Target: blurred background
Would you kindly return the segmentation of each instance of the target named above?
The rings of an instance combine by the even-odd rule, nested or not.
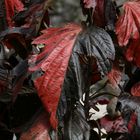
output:
[[[50,21],[52,26],[59,26],[65,23],[72,22],[80,23],[81,21],[85,19],[85,18],[82,13],[82,10],[80,6],[80,0],[55,0],[53,7],[52,11],[51,9],[50,12]]]

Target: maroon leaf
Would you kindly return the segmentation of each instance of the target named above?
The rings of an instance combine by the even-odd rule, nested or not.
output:
[[[61,28],[54,28],[44,31],[45,34],[33,41],[33,44],[45,44],[45,46],[44,50],[41,54],[37,56],[37,60],[41,59],[44,56],[48,55],[46,60],[38,64],[36,67],[30,68],[30,72],[31,71],[37,70],[39,68],[40,68],[45,72],[43,76],[40,77],[35,80],[35,85],[38,91],[38,93],[44,105],[46,110],[51,114],[50,117],[50,122],[52,126],[56,129],[57,125],[56,112],[61,92],[63,83],[69,60],[75,41],[81,29],[78,25],[72,24],[67,25]],[[44,39],[45,36],[45,41]]]
[[[104,27],[105,25],[105,9],[104,11],[105,7],[105,0],[96,0],[97,2],[97,6],[95,8],[94,15],[93,13],[93,18],[94,24],[100,27]]]

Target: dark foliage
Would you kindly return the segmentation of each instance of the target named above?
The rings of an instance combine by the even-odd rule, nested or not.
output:
[[[49,25],[49,18],[47,8],[48,10],[51,0],[40,0],[38,1],[30,1],[29,5],[28,6],[26,10],[25,8],[25,10],[18,13],[14,18],[14,19],[16,26],[20,26],[22,31],[22,35],[24,33],[28,39],[32,39],[32,38],[37,36],[40,30],[40,29],[44,27],[43,24]]]
[[[101,27],[105,29],[105,28],[110,31],[113,31],[115,27],[116,17],[116,11],[115,4],[110,0],[93,0],[90,1],[86,0],[88,1],[81,0],[81,4],[83,9],[83,13],[86,15],[88,15],[87,22],[90,22],[90,24],[95,25]]]
[[[140,103],[139,94],[139,26],[139,1],[126,2],[118,0],[114,2],[110,0],[85,0],[81,1],[83,12],[87,17],[87,21],[83,21],[82,25],[74,24],[68,24],[61,27],[55,27],[48,28],[49,22],[48,11],[51,0],[37,0],[25,1],[11,0],[3,1],[0,2],[0,26],[0,49],[0,139],[5,140],[5,139],[12,140],[13,133],[16,133],[17,138],[21,140],[39,139],[43,139],[53,140],[57,139],[62,140],[90,140],[95,139],[99,140],[104,137],[108,140],[135,140],[140,139],[139,128],[140,130],[140,111],[139,109]],[[100,111],[99,105],[107,105],[108,116],[105,114],[96,120],[90,118],[91,116],[97,113],[89,113],[89,109],[94,109],[98,114]],[[106,130],[108,134],[102,133],[102,127]],[[116,30],[114,33],[114,27],[117,19]],[[99,134],[93,129],[98,128]],[[39,36],[40,31],[47,27],[47,29],[43,30]],[[118,52],[118,47],[123,46]],[[117,50],[115,59],[115,49]],[[128,64],[127,60],[131,62]],[[109,35],[106,31],[110,33]]]
[[[0,3],[0,22],[1,20],[0,25],[0,32],[6,29],[7,28],[6,15],[5,7],[4,0],[1,0]]]

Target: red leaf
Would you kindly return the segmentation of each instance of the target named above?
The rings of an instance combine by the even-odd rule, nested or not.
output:
[[[94,23],[95,25],[100,27],[104,27],[106,22],[105,21],[105,10],[104,12],[105,6],[105,1],[103,0],[96,0],[97,4],[95,8],[95,10],[93,16]]]
[[[124,9],[124,14],[121,16],[119,18],[116,25],[116,32],[118,40],[119,45],[122,46],[126,46],[128,43],[128,46],[126,52],[126,56],[127,60],[133,62],[136,66],[140,67],[140,57],[139,53],[140,49],[140,42],[139,44],[140,36],[140,31],[139,33],[140,25],[140,18],[139,20],[140,14],[140,1],[133,1],[129,2],[126,2],[123,7]]]
[[[135,40],[131,40],[128,48],[126,51],[125,57],[126,55],[127,60],[133,63],[138,67],[140,67],[140,54],[139,56],[140,48],[140,44],[139,39]]]
[[[132,113],[130,119],[128,123],[128,127],[127,125],[129,132],[132,132],[134,128],[135,124],[136,126],[137,120],[137,114],[136,113]]]
[[[24,6],[20,0],[5,0],[6,13],[7,21],[9,26],[11,27],[15,24],[12,22],[12,18],[15,14],[15,9],[18,13],[19,12],[24,10]]]
[[[124,133],[128,132],[128,130],[124,123],[124,121],[122,117],[120,117],[114,120],[112,120],[107,116],[104,117],[100,120],[101,126],[102,127],[108,132],[115,132]]]
[[[131,94],[134,96],[140,96],[140,82],[136,83],[131,89]]]
[[[44,113],[45,114],[41,114],[29,129],[21,134],[20,140],[51,140],[50,136],[49,135],[50,126],[49,124],[47,115]]]
[[[140,12],[140,1],[132,1],[130,2],[126,2],[123,7],[124,9],[124,14],[120,16],[116,24],[116,32],[118,39],[119,45],[122,46],[126,46],[128,43],[130,38],[133,39],[138,39],[140,36],[139,30],[140,26],[140,18],[139,20]]]
[[[96,0],[83,0],[84,6],[86,8],[95,8],[96,6]]]
[[[107,75],[110,82],[115,88],[118,88],[118,86],[122,78],[122,73],[118,67],[114,66],[113,67],[109,74]]]
[[[68,25],[61,28],[51,28],[45,31],[42,32],[45,33],[34,41],[33,40],[33,44],[44,44],[46,45],[43,52],[31,60],[41,60],[44,56],[48,57],[42,61],[36,66],[29,69],[30,71],[34,71],[40,68],[45,72],[44,75],[36,79],[34,83],[38,91],[38,93],[47,111],[51,114],[50,117],[50,122],[52,126],[56,129],[57,125],[56,112],[62,88],[65,75],[70,57],[75,41],[81,29],[78,25],[72,24],[68,24]]]
[[[109,30],[114,30],[114,25],[116,21],[116,13],[114,4],[112,0],[106,0],[108,1],[104,0],[81,0],[83,1],[82,6],[83,10],[83,14],[88,15],[90,20],[92,20],[92,22],[93,24],[102,28],[105,28]],[[89,8],[91,9],[88,9]]]

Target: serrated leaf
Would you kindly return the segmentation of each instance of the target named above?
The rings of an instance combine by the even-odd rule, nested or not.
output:
[[[63,93],[62,89],[69,91],[67,94],[71,98],[73,103],[79,98],[79,100],[82,96],[89,86],[92,75],[92,71],[94,74],[94,65],[97,61],[101,72],[104,74],[108,73],[111,67],[111,62],[109,61],[114,59],[114,52],[115,54],[114,46],[110,37],[105,31],[99,28],[93,27],[89,27],[81,32],[81,27],[77,25],[73,24],[69,24],[60,28],[50,28],[45,31],[44,30],[42,35],[32,42],[35,44],[46,44],[39,55],[34,55],[30,60],[30,66],[29,70],[32,72],[39,70],[43,71],[45,73],[41,77],[37,78],[34,82],[37,89],[40,97],[47,111],[51,113],[50,120],[51,124],[55,129],[57,126],[56,111],[58,107],[59,98]],[[61,114],[60,112],[60,116],[64,116],[62,115],[65,114],[65,111]],[[97,73],[100,70],[96,68]],[[66,107],[62,108],[60,109],[65,110]],[[68,107],[70,108],[74,105],[73,105]],[[73,97],[70,96],[73,95]],[[66,104],[68,103],[63,103]]]
[[[139,44],[140,34],[139,30],[140,26],[140,19],[139,21],[140,12],[139,8],[140,6],[140,2],[138,1],[133,1],[129,2],[126,2],[123,6],[124,12],[119,18],[116,24],[116,32],[118,40],[119,45],[123,47],[126,46],[128,47],[125,50],[125,55],[128,61],[129,61],[133,63],[137,66],[140,67],[139,59],[140,61],[139,53],[138,53],[140,49],[140,42]]]
[[[97,27],[90,27],[92,28],[88,28],[86,32],[81,34],[81,39],[80,41],[81,45],[87,47],[85,48],[89,48],[87,50],[87,54],[90,56],[94,56],[97,62],[98,66],[98,69],[102,75],[106,74],[110,71],[111,65],[110,60],[113,60],[115,56],[115,51],[114,46],[112,40],[107,32],[104,32],[106,31],[102,29]]]
[[[139,18],[140,12],[139,8],[140,6],[140,2],[138,1],[134,1],[130,2],[126,2],[123,6],[124,12],[119,18],[116,24],[116,32],[118,39],[119,45],[122,46],[126,46],[128,43],[130,39],[136,39],[140,38],[139,29],[140,25],[140,21]]]
[[[37,67],[31,68],[30,69],[30,70],[34,70],[40,68],[45,72],[45,74],[35,80],[35,85],[38,91],[40,97],[46,109],[50,114],[51,112],[50,121],[50,122],[54,129],[55,128],[57,127],[56,112],[58,104],[59,99],[61,92],[64,80],[65,75],[67,68],[70,56],[77,36],[81,30],[81,29],[78,25],[70,24],[68,25],[63,27],[59,29],[56,28],[55,32],[50,35],[49,30],[48,33],[47,31],[45,35],[46,37],[49,33],[49,37],[43,42],[44,35],[43,35],[36,40],[40,40],[39,42],[34,41],[33,43],[38,43],[45,44],[44,50],[41,54],[37,56],[37,59],[38,61],[43,58],[41,57],[46,57],[45,61],[41,61],[41,63],[39,63]]]

